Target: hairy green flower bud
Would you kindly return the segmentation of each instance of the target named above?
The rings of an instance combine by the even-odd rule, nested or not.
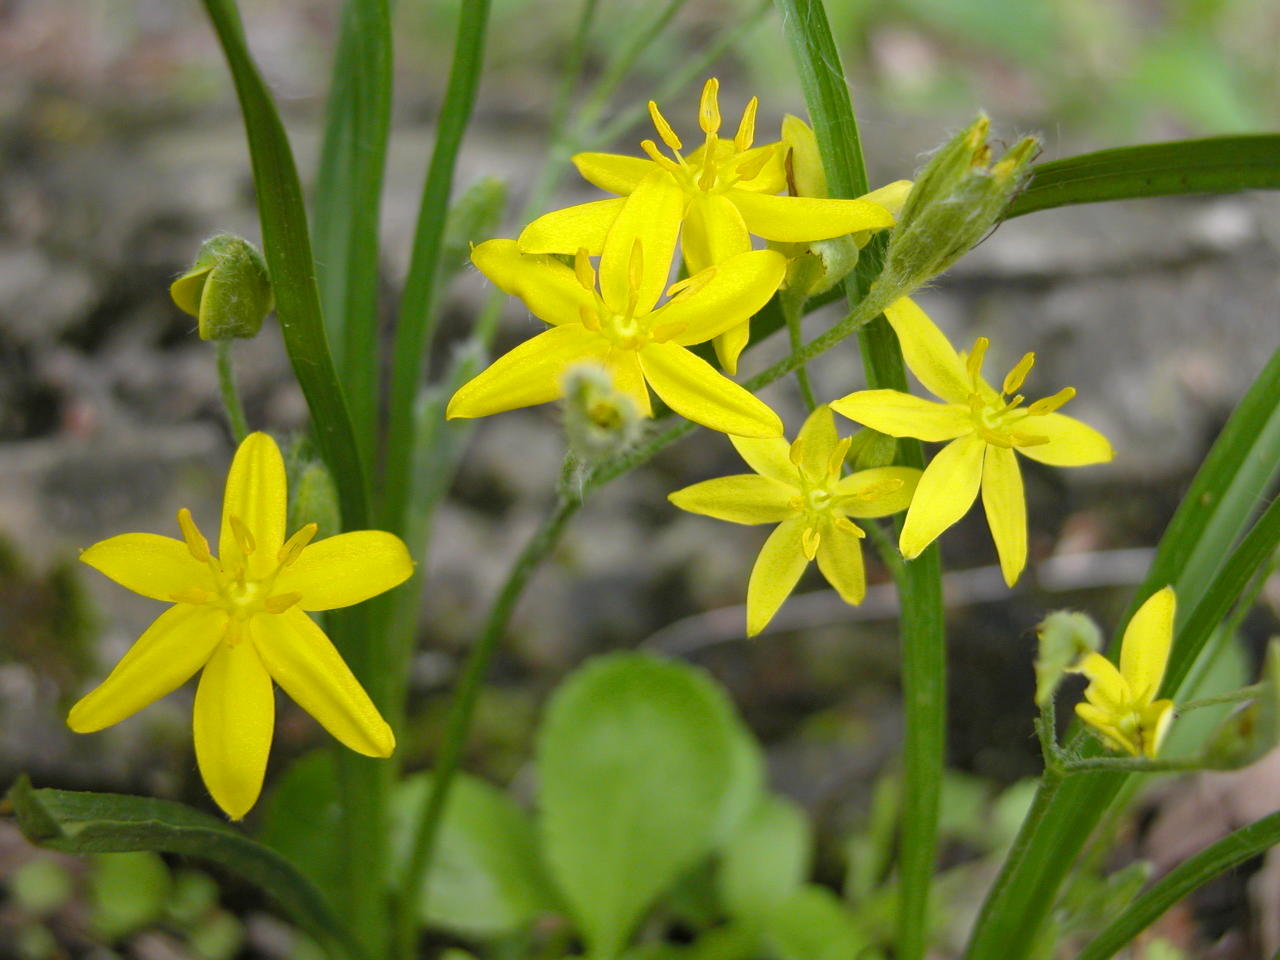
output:
[[[251,338],[257,335],[265,318],[274,307],[274,298],[266,264],[262,254],[251,242],[232,234],[219,234],[204,242],[191,268],[170,285],[170,294],[175,304],[183,311],[198,318],[198,334],[204,340],[229,340],[235,338]]]
[[[642,421],[635,402],[630,396],[616,388],[608,372],[603,368],[589,364],[582,364],[569,369],[564,380],[564,425],[570,452],[582,463],[593,463],[621,452],[635,442],[641,429]]]
[[[983,238],[1027,179],[1031,162],[1040,150],[1038,138],[1024,137],[993,164],[988,138],[989,120],[982,114],[975,122],[938,150],[919,175],[903,207],[890,239],[881,281],[906,294],[945,270]]]
[[[336,484],[325,465],[316,459],[296,464],[296,476],[291,479],[288,487],[290,495],[287,514],[287,530],[293,532],[310,523],[317,524],[316,538],[323,539],[337,534],[341,531],[340,512]]]
[[[1095,622],[1085,613],[1064,610],[1051,613],[1036,627],[1039,645],[1035,666],[1037,684],[1035,698],[1036,704],[1042,708],[1052,700],[1064,674],[1087,655],[1097,651],[1101,645],[1101,633]]]

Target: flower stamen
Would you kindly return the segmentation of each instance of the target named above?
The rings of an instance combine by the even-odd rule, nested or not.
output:
[[[280,567],[287,567],[294,563],[303,550],[311,541],[318,531],[318,524],[312,521],[300,528],[287,540],[278,552],[277,559]]]
[[[666,145],[674,151],[679,151],[683,146],[681,141],[669,123],[661,113],[655,101],[649,100],[648,105],[649,113],[654,126],[659,136]]]
[[[238,516],[232,515],[229,519],[229,525],[242,554],[247,557],[256,550],[256,541],[248,527]]]
[[[1004,379],[1001,392],[1004,396],[1014,393],[1022,384],[1035,362],[1035,352],[1028,352],[1021,359],[1009,372]]]
[[[208,542],[198,528],[189,509],[184,507],[178,510],[177,515],[178,523],[189,551],[193,558],[199,562],[206,563],[212,559]]]

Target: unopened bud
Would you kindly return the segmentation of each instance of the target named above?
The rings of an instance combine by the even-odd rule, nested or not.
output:
[[[337,534],[340,530],[340,511],[336,485],[327,468],[318,459],[296,465],[296,478],[291,478],[289,485],[290,499],[288,507],[286,527],[288,531],[299,531],[311,524],[316,524],[316,529],[308,539],[323,539]]]
[[[897,454],[897,440],[893,437],[869,428],[863,428],[853,435],[846,459],[856,471],[885,467],[893,464]]]
[[[1036,684],[1036,705],[1043,708],[1052,700],[1064,674],[1084,657],[1101,647],[1101,633],[1095,622],[1084,613],[1063,610],[1050,613],[1036,628],[1039,644],[1038,654],[1035,662]]]
[[[642,424],[642,418],[632,397],[616,388],[607,370],[591,364],[582,364],[572,368],[566,373],[564,383],[564,423],[570,453],[582,463],[590,464],[623,451],[637,440]]]
[[[936,152],[920,174],[905,201],[890,240],[881,281],[904,295],[943,271],[982,239],[1026,180],[1031,161],[1039,151],[1039,139],[1026,136],[992,165],[988,142],[989,120],[983,115]]]
[[[257,335],[265,318],[275,305],[266,263],[260,251],[249,241],[231,234],[220,234],[204,242],[191,268],[170,285],[171,298],[180,309],[198,319],[198,334],[204,340],[229,340],[235,338],[251,338]]]

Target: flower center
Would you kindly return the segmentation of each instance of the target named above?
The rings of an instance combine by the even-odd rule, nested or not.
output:
[[[190,554],[209,569],[209,589],[196,587],[171,595],[175,602],[208,605],[224,610],[230,618],[224,641],[233,646],[243,637],[243,624],[259,613],[280,614],[302,599],[299,593],[273,593],[274,584],[281,571],[292,564],[315,535],[318,529],[315,523],[305,525],[292,535],[278,551],[274,563],[265,575],[251,574],[248,561],[260,548],[248,527],[238,516],[232,515],[228,521],[235,543],[230,555],[220,559],[212,555],[207,541],[196,525],[188,509],[178,510],[179,525]]]
[[[979,388],[981,381],[980,370],[989,342],[986,337],[978,337],[966,360],[966,366],[974,388],[968,399],[976,432],[992,445],[1008,448],[1039,445],[1048,442],[1048,438],[1034,434],[1034,420],[1027,424],[1027,419],[1054,412],[1075,395],[1075,389],[1067,386],[1052,396],[1037,400],[1025,408],[1020,408],[1026,396],[1016,392],[1021,386],[1035,362],[1035,354],[1030,352],[1024,355],[1005,377],[998,395],[992,396],[993,391],[988,387]],[[1030,427],[1028,432],[1018,428],[1023,425]]]

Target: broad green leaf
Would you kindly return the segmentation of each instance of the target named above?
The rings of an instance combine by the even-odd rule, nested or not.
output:
[[[309,878],[332,903],[341,903],[344,887],[343,867],[338,838],[341,827],[338,772],[333,748],[318,748],[296,759],[275,782],[262,805],[258,839],[280,853]]]
[[[1280,843],[1280,811],[1261,819],[1223,838],[1176,867],[1128,905],[1079,955],[1078,960],[1108,960],[1173,905],[1207,882]]]
[[[350,957],[350,936],[315,887],[282,856],[212,816],[171,801],[119,795],[32,788],[29,780],[23,775],[7,793],[22,833],[34,844],[72,854],[148,851],[179,854],[210,860],[269,894],[290,919],[317,938],[334,958]]]
[[[459,773],[453,782],[423,896],[426,924],[460,934],[487,937],[511,932],[532,923],[538,916],[559,910],[555,894],[542,866],[534,826],[526,814],[506,793],[478,778]],[[392,848],[407,857],[408,843],[430,788],[430,775],[420,774],[400,782],[392,800]],[[393,869],[399,872],[404,866],[393,858]]]
[[[1008,206],[1003,219],[1066,205],[1166,195],[1234,192],[1248,189],[1280,189],[1280,134],[1207,138],[1110,149],[1035,165],[1030,186]]]
[[[542,846],[550,869],[595,960],[607,960],[619,956],[640,916],[679,875],[711,851],[741,788],[741,728],[724,693],[701,672],[682,664],[632,653],[596,658],[565,681],[551,701],[538,741]]]
[[[90,893],[93,929],[106,941],[114,941],[156,921],[161,917],[170,893],[170,877],[168,869],[160,856],[148,851],[97,854],[93,858],[93,866],[90,876]]]
[[[721,849],[718,882],[721,901],[732,916],[743,921],[758,921],[799,889],[809,876],[813,839],[809,824],[803,812],[791,802],[777,796],[768,795],[763,797],[746,821]]]
[[[765,937],[771,948],[770,952],[780,960],[847,960],[858,955],[869,945],[865,934],[861,931],[844,903],[827,888],[811,884],[803,887],[769,913],[765,926]]]

